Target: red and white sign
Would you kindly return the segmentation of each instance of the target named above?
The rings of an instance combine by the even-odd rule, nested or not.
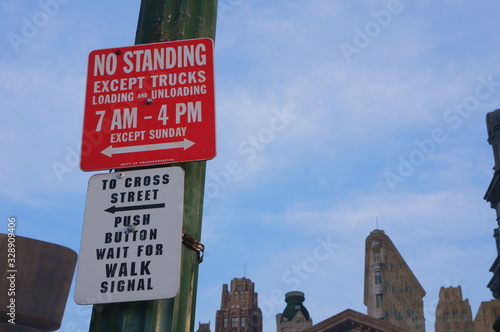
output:
[[[85,109],[80,167],[83,171],[87,171],[155,165],[211,159],[215,157],[215,95],[213,49],[213,40],[206,38],[140,45],[94,51],[90,53],[88,71]]]

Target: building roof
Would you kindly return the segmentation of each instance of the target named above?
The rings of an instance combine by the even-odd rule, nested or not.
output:
[[[285,301],[287,305],[282,315],[281,320],[282,322],[285,317],[289,322],[294,318],[298,311],[300,311],[304,317],[306,321],[309,321],[310,316],[308,311],[303,304],[305,297],[303,292],[294,291],[286,293],[285,297]]]
[[[387,322],[358,312],[351,309],[348,309],[319,323],[306,330],[305,332],[339,332],[350,331],[359,328],[367,332],[409,332],[409,331],[393,324]]]

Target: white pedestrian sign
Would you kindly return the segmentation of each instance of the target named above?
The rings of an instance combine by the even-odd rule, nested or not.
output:
[[[184,184],[184,170],[179,167],[166,167],[144,170],[128,171],[95,175],[90,178],[87,197],[75,292],[75,301],[79,304],[91,304],[153,300],[174,297],[178,292],[180,281],[180,264],[182,231]]]

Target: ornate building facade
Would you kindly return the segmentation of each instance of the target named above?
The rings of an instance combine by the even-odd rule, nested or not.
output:
[[[261,310],[258,306],[258,295],[254,289],[254,284],[250,279],[244,278],[234,278],[231,282],[230,290],[227,284],[223,284],[222,297],[220,310],[216,311],[216,317],[215,332],[262,332],[262,314]]]
[[[277,332],[300,332],[305,331],[312,326],[312,319],[311,319],[308,311],[303,304],[305,297],[303,292],[295,291],[289,292],[285,295],[285,302],[287,303],[284,312],[276,315]]]
[[[384,320],[405,329],[415,332],[425,332],[425,324],[423,298],[427,294],[390,239],[383,230],[376,229],[370,233],[366,240],[365,253],[364,303],[367,307],[369,316]]]
[[[436,318],[435,323],[435,332],[454,332],[458,331],[463,332],[474,332],[474,326],[472,316],[471,307],[468,299],[463,300],[461,286],[456,287],[449,287],[447,288],[441,287],[439,294],[439,299],[435,313]]]
[[[493,234],[496,244],[496,258],[491,267],[490,270],[493,274],[492,278],[487,286],[491,290],[492,294],[495,299],[500,299],[500,203],[500,123],[500,109],[490,112],[486,116],[486,120],[488,136],[488,143],[493,147],[494,165],[494,172],[493,177],[487,190],[484,198],[496,212],[497,227],[494,229]],[[497,316],[497,319],[494,324],[495,331],[500,331],[500,316]]]

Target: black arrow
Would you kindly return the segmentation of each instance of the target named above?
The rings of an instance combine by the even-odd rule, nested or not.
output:
[[[151,204],[143,205],[129,206],[119,207],[113,206],[105,210],[105,211],[113,214],[116,212],[128,211],[137,210],[150,209],[159,208],[163,208],[165,207],[165,203],[159,203],[157,204]]]

